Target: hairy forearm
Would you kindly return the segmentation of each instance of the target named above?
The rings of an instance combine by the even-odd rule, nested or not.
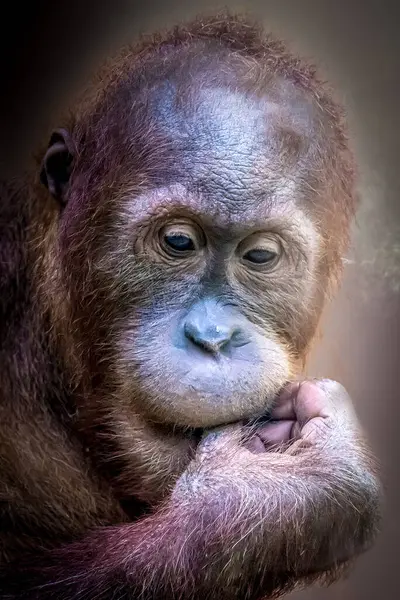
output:
[[[380,484],[374,473],[361,458],[344,460],[328,451],[324,456],[324,449],[309,449],[294,456],[267,452],[262,460],[249,453],[236,460],[233,455],[230,469],[215,467],[212,473],[194,470],[185,474],[180,483],[181,489],[186,486],[186,492],[177,490],[182,505],[184,497],[189,505],[197,505],[197,511],[209,525],[210,536],[207,545],[214,548],[220,567],[228,568],[222,562],[233,565],[234,554],[239,555],[243,571],[264,565],[266,574],[288,572],[300,574],[331,568],[365,550],[374,539],[379,520]],[[233,545],[227,545],[227,533]]]
[[[335,454],[325,449],[299,449],[293,456],[293,446],[290,453],[266,453],[262,458],[240,449],[240,459],[233,452],[229,458],[223,455],[207,469],[204,463],[196,463],[181,477],[168,505],[154,514],[133,524],[95,530],[82,540],[26,562],[12,565],[0,581],[0,589],[4,590],[5,598],[20,599],[53,598],[68,600],[79,597],[100,599],[117,598],[152,600],[166,598],[231,600],[244,597],[255,600],[278,590],[285,590],[300,579],[319,575],[336,568],[367,548],[374,538],[378,518],[379,484],[372,471],[366,467],[369,462],[355,455]]]
[[[77,598],[120,599],[136,598],[143,593],[144,598],[164,598],[166,570],[169,564],[173,565],[174,557],[169,555],[168,544],[173,537],[178,515],[172,511],[161,510],[154,515],[144,518],[133,524],[101,528],[88,533],[87,536],[77,541],[49,551],[35,553],[11,564],[0,566],[0,587],[2,599],[35,600],[43,599],[72,600]]]

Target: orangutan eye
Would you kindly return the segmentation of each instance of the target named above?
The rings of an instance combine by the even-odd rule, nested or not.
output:
[[[205,244],[205,238],[201,229],[195,224],[183,221],[178,223],[172,223],[164,227],[160,232],[160,244],[163,251],[170,256],[174,257],[187,257],[203,247]]]
[[[262,271],[268,271],[274,268],[279,262],[283,254],[283,248],[281,240],[278,235],[268,232],[257,232],[244,239],[238,246],[236,252],[237,256],[243,265],[250,269]]]
[[[266,249],[253,249],[245,253],[247,254],[243,255],[243,259],[249,262],[259,265],[265,264],[269,263],[273,261],[277,258],[277,253]]]
[[[164,236],[164,242],[166,246],[177,252],[186,252],[195,250],[195,246],[194,242],[191,237],[185,234],[181,233],[172,233]]]

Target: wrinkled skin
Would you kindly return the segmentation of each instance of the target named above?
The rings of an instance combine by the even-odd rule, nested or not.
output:
[[[54,133],[26,182],[2,186],[0,229],[0,590],[7,599],[73,598],[262,600],[315,580],[334,581],[353,560],[374,542],[380,523],[380,486],[376,466],[345,389],[332,381],[302,381],[301,372],[326,299],[338,279],[356,204],[354,169],[340,110],[310,68],[291,56],[279,42],[265,41],[258,30],[241,20],[226,16],[194,23],[122,53],[100,76],[74,111]]]

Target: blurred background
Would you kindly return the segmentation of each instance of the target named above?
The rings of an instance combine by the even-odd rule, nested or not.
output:
[[[32,1],[25,6],[17,1],[3,9],[0,61],[1,84],[0,105],[1,135],[0,164],[3,177],[17,173],[27,160],[38,142],[49,135],[58,108],[68,104],[69,99],[89,77],[100,61],[140,34],[227,6],[233,10],[253,14],[269,30],[288,41],[293,49],[312,59],[338,90],[346,105],[361,172],[360,181],[362,204],[354,231],[354,244],[348,259],[343,287],[324,317],[323,336],[314,351],[308,366],[309,375],[336,378],[347,387],[355,402],[361,419],[383,466],[387,493],[384,528],[376,547],[361,558],[348,579],[326,590],[318,588],[292,594],[291,598],[301,600],[393,600],[398,598],[397,582],[400,565],[399,469],[400,365],[400,169],[399,161],[400,141],[400,42],[395,2],[364,0],[270,0],[219,3],[206,0],[147,0],[141,5],[137,1],[71,0],[67,3]]]

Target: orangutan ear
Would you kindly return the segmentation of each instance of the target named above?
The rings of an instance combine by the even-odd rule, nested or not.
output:
[[[65,204],[65,197],[72,169],[74,158],[74,146],[69,132],[63,129],[59,129],[54,131],[50,139],[48,148],[42,162],[42,167],[40,175],[41,182],[47,187],[50,192],[61,204]]]

